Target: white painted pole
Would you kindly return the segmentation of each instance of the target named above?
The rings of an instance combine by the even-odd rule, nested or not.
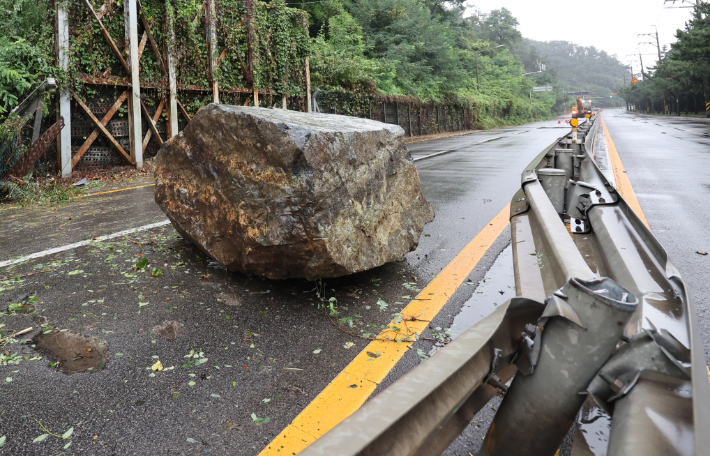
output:
[[[140,99],[139,56],[138,45],[139,47],[138,29],[137,25],[138,15],[136,0],[124,0],[124,7],[126,36],[128,44],[128,63],[131,70],[130,78],[132,87],[128,98],[129,104],[129,132],[130,152],[131,158],[135,159],[136,168],[141,169],[143,165],[142,136],[142,129]]]
[[[61,177],[66,178],[71,177],[72,172],[71,157],[71,114],[70,103],[71,97],[68,85],[59,92],[59,102],[58,116],[64,117],[64,128],[60,131],[59,138],[59,152]],[[57,2],[57,58],[58,66],[68,73],[69,68],[69,44],[70,44],[68,11],[62,8],[62,2]]]
[[[206,38],[208,50],[209,68],[209,77],[213,92],[213,103],[219,103],[219,95],[218,82],[215,77],[215,72],[217,64],[217,48],[216,21],[215,0],[207,0],[207,4],[205,9],[206,21]]]
[[[306,112],[312,112],[311,89],[310,78],[309,57],[306,55],[305,62],[306,87],[307,103],[307,107]]]
[[[168,28],[167,62],[168,68],[169,96],[169,111],[168,136],[171,138],[177,135],[179,131],[178,120],[177,89],[175,63],[174,51],[175,47],[174,42],[175,38],[174,33],[173,19],[167,5],[166,8],[166,21]]]

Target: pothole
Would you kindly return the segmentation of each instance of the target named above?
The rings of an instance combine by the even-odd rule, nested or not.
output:
[[[165,321],[160,325],[156,326],[152,329],[152,333],[158,334],[162,338],[168,340],[175,340],[177,337],[184,329],[182,325],[176,321]]]
[[[103,340],[81,336],[70,331],[54,329],[45,334],[41,333],[33,339],[36,350],[49,357],[54,361],[53,365],[59,370],[67,374],[104,369],[108,359],[107,343]]]

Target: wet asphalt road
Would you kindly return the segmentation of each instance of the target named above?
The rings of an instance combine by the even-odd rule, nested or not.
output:
[[[44,432],[38,423],[59,435],[73,426],[73,441],[65,454],[256,454],[279,432],[328,384],[368,342],[335,329],[324,312],[317,308],[318,297],[315,283],[300,280],[269,281],[212,267],[209,259],[178,237],[172,227],[167,226],[0,269],[0,277],[28,276],[0,282],[0,298],[4,305],[36,295],[35,314],[0,316],[5,328],[18,329],[43,324],[80,334],[109,350],[108,362],[93,371],[67,375],[51,368],[46,353],[40,361],[31,346],[38,329],[21,339],[29,342],[4,347],[19,356],[10,365],[0,366],[0,433],[8,439],[0,454],[59,454],[67,441],[51,436],[39,444],[31,441]],[[341,318],[349,319],[355,329],[376,331],[408,303],[407,297],[425,286],[508,202],[519,186],[521,170],[545,147],[567,131],[553,121],[410,144],[426,197],[434,205],[437,219],[425,228],[419,247],[401,261],[325,284],[326,297],[336,296]],[[163,220],[164,216],[152,201],[152,187],[93,197],[53,209],[9,210],[1,212],[0,260]],[[432,323],[432,327],[449,327],[476,287],[463,285]],[[509,244],[509,233],[504,232],[469,277],[474,284],[482,280],[500,252]],[[486,423],[474,424],[448,453],[465,455],[476,449]],[[411,350],[380,385],[379,391],[420,362]],[[184,329],[174,341],[162,339],[155,327],[166,321],[175,321]],[[183,367],[191,350],[209,360]],[[135,271],[136,262],[148,257],[149,266]],[[157,359],[166,369],[150,375]],[[431,342],[419,341],[414,347],[431,350]],[[385,311],[377,309],[380,298],[390,305]],[[480,415],[492,415],[495,403]]]
[[[605,110],[603,116],[643,211],[653,233],[664,247],[688,286],[688,293],[697,310],[701,331],[705,346],[706,360],[710,360],[710,256],[697,254],[697,250],[710,251],[710,213],[707,202],[710,197],[710,124],[709,120],[676,117],[642,116],[624,113],[620,110]]]

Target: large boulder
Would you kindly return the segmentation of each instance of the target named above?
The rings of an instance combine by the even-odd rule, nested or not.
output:
[[[279,279],[297,277],[310,279],[341,276],[373,268],[400,258],[416,247],[424,225],[434,219],[433,208],[422,195],[417,171],[404,144],[404,131],[398,126],[347,116],[296,112],[276,109],[209,104],[197,113],[185,130],[162,146],[156,159],[155,176],[156,180],[155,199],[178,232],[228,269]]]

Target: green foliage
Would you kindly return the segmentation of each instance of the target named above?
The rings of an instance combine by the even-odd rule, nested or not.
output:
[[[543,82],[560,87],[552,72],[535,79],[521,76],[525,72],[525,63],[518,53],[522,38],[517,28],[517,20],[504,8],[490,13],[465,18],[461,2],[443,2],[428,0],[347,0],[340,5],[334,2],[312,3],[305,1],[299,6],[310,13],[312,22],[311,67],[312,87],[323,89],[318,100],[333,101],[341,114],[366,115],[375,94],[416,105],[443,102],[458,110],[465,109],[471,125],[490,126],[550,118],[553,109],[561,112],[563,102],[568,98],[562,90],[535,95],[531,107],[529,96],[530,88]],[[347,98],[327,91],[354,91],[358,95]]]
[[[507,8],[500,8],[502,9],[492,11],[482,22],[485,38],[500,45],[505,45],[510,47],[516,44],[522,40],[522,36],[516,27],[520,24],[517,20]]]
[[[39,179],[24,180],[17,183],[10,183],[9,197],[13,200],[13,203],[23,206],[38,205],[51,205],[65,203],[71,201],[77,196],[85,194],[85,190],[80,187],[74,187],[71,183],[62,181],[52,178],[48,179],[38,178]]]
[[[39,46],[21,37],[0,36],[0,117],[6,115],[15,107],[22,96],[31,89],[34,84],[55,73],[49,61],[49,57],[43,45]]]
[[[687,111],[703,112],[705,103],[710,97],[710,38],[710,4],[705,3],[694,6],[692,19],[686,23],[685,29],[676,31],[677,42],[671,44],[671,50],[664,49],[664,54],[655,68],[649,68],[642,76],[642,80],[638,83],[627,85],[620,90],[620,94],[630,103],[636,105],[637,111],[668,113],[674,112],[679,115],[682,107]]]
[[[559,81],[566,90],[573,91],[590,91],[592,97],[603,97],[607,100],[611,93],[616,93],[619,87],[623,85],[626,68],[617,58],[593,47],[580,46],[568,41],[559,41],[541,42],[529,40],[525,40],[525,45],[528,46],[526,62],[526,67],[530,71],[536,71],[532,64],[536,60],[543,62],[553,69]],[[594,101],[596,105],[604,106],[603,102]],[[631,79],[627,77],[627,81]]]

